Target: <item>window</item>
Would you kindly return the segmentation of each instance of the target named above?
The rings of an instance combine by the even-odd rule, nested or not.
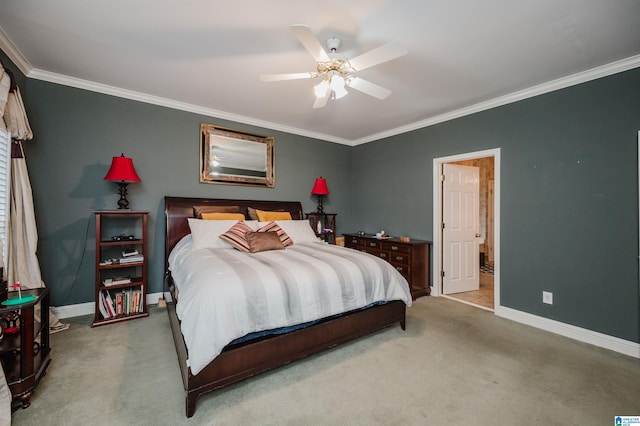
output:
[[[0,129],[0,241],[2,244],[2,258],[5,269],[7,264],[8,246],[7,237],[8,239],[8,224],[9,218],[11,170],[11,141],[10,134],[5,130]]]

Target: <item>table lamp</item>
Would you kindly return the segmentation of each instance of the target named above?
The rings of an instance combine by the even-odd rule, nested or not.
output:
[[[118,202],[118,209],[128,209],[129,203],[127,199],[127,184],[134,182],[142,182],[135,170],[132,159],[124,156],[122,153],[120,157],[113,157],[111,165],[109,170],[103,179],[117,182],[119,186],[119,192],[120,198]]]
[[[326,179],[319,177],[321,178],[316,178],[313,189],[312,188],[311,194],[318,195],[318,202],[317,213],[323,214],[323,207],[322,203],[324,194],[325,195],[331,194],[330,193],[327,186]]]

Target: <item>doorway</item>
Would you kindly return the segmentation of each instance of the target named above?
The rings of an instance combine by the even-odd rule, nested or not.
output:
[[[494,311],[500,306],[500,249],[499,245],[500,225],[500,148],[468,153],[434,159],[433,170],[433,278],[432,295],[446,297],[482,308],[487,310]],[[442,178],[444,165],[451,163],[484,167],[484,174],[481,179],[481,205],[479,221],[480,225],[479,254],[477,261],[480,266],[480,290],[445,295],[443,291],[443,272],[445,268],[443,264],[444,232],[442,228],[443,218],[443,189]],[[491,173],[487,172],[490,163],[492,168]]]

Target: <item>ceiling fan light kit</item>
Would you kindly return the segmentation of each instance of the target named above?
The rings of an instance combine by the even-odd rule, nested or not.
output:
[[[260,80],[267,82],[322,77],[322,81],[313,87],[316,98],[312,108],[319,108],[324,107],[329,99],[334,100],[340,99],[348,94],[347,86],[378,99],[384,99],[392,92],[387,89],[356,76],[356,72],[407,54],[406,48],[398,41],[392,42],[376,48],[349,60],[336,53],[341,44],[341,40],[334,37],[328,39],[326,43],[330,53],[326,51],[307,25],[292,25],[291,29],[305,48],[317,62],[316,72],[260,75]]]

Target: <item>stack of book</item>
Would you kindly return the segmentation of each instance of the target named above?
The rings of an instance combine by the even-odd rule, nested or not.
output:
[[[110,291],[104,290],[100,291],[100,298],[99,309],[103,318],[107,319],[131,315],[144,312],[142,289],[126,289],[121,291]]]
[[[134,254],[136,255],[132,255],[124,256],[118,260],[120,264],[135,263],[141,262],[144,260],[144,256],[140,254]]]
[[[106,287],[122,284],[128,284],[132,282],[132,278],[128,276],[124,276],[120,277],[108,278],[103,281],[104,286],[108,286]]]

